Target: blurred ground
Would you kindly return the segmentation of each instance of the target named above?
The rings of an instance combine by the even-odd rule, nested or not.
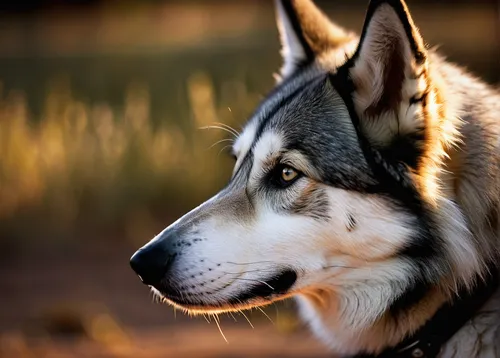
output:
[[[0,310],[0,357],[22,358],[27,357],[178,357],[186,356],[207,357],[275,357],[279,356],[302,357],[316,357],[326,356],[323,347],[313,340],[307,331],[297,323],[289,307],[270,307],[266,313],[269,318],[259,311],[245,313],[247,317],[237,314],[221,318],[220,326],[228,343],[223,338],[212,316],[208,322],[202,317],[190,318],[180,312],[174,313],[173,309],[153,302],[148,290],[130,270],[127,261],[133,249],[104,246],[91,248],[82,246],[68,251],[63,255],[49,250],[24,253],[18,256],[2,255],[0,267],[0,290],[3,294]],[[253,324],[253,330],[247,319]]]
[[[22,7],[0,5],[0,358],[45,357],[311,357],[330,356],[296,320],[291,302],[268,307],[265,311],[274,324],[259,310],[245,313],[255,328],[241,315],[221,317],[221,328],[229,343],[225,342],[212,316],[210,324],[202,317],[190,318],[166,306],[153,303],[150,294],[128,267],[128,258],[141,245],[183,213],[203,201],[223,186],[230,174],[232,160],[222,153],[233,137],[225,131],[197,129],[220,121],[239,130],[258,102],[273,85],[272,75],[279,67],[278,39],[270,1],[109,1],[71,2],[46,0],[51,6],[40,6],[28,12]],[[439,46],[449,59],[463,65],[493,84],[500,80],[499,11],[496,1],[409,1],[410,8],[428,43]],[[359,32],[365,11],[366,1],[318,1],[338,23]]]

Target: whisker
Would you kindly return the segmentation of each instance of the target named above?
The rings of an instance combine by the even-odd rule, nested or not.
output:
[[[249,270],[238,272],[232,272],[220,271],[225,274],[238,275],[242,275],[247,273],[258,272],[274,272],[277,270],[271,269],[257,269],[253,270]]]
[[[234,139],[230,138],[225,138],[227,139],[222,139],[216,142],[210,146],[207,150],[211,149],[215,146],[221,143],[229,141],[232,142],[234,142]]]
[[[213,318],[214,316],[214,320],[219,330],[219,331],[226,343],[228,343],[228,341],[223,332],[221,328],[220,323],[217,316],[214,313]]]
[[[249,319],[242,310],[238,310],[240,314],[242,314],[251,327],[253,330],[254,328],[254,327],[250,320]]]
[[[233,318],[234,322],[237,322],[237,320],[233,313],[232,312],[228,312],[229,315]]]
[[[219,152],[217,156],[219,157],[222,152],[227,148],[232,146],[232,144],[227,144],[229,145],[224,146]]]
[[[236,265],[245,265],[258,264],[267,263],[271,263],[275,264],[277,262],[271,261],[263,261],[247,262],[239,263],[227,261],[226,263]]]
[[[273,302],[273,305],[275,309],[276,319],[277,321],[279,318],[279,309],[276,303],[277,302]]]
[[[256,308],[270,321],[274,326],[275,324],[274,322],[269,316],[261,307],[257,306]]]
[[[219,129],[231,134],[232,136],[237,137],[237,135],[232,131],[224,127],[215,125],[208,125],[210,126],[205,126],[198,128],[201,129]]]
[[[257,282],[261,284],[265,285],[270,288],[270,289],[274,291],[275,289],[270,285],[266,282],[261,280],[254,279],[242,278],[237,277],[235,278],[231,278],[234,280],[239,280],[248,281]]]
[[[239,136],[239,132],[234,128],[224,123],[220,122],[214,122],[214,124],[222,126],[226,128],[232,132],[236,137]]]

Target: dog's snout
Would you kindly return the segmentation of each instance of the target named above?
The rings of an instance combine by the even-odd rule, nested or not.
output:
[[[132,268],[140,278],[144,284],[155,286],[164,278],[176,255],[167,250],[162,243],[155,243],[153,244],[149,244],[137,251],[130,259],[130,264]]]

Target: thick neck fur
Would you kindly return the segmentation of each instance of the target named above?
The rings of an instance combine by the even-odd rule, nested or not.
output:
[[[473,240],[476,251],[475,257],[469,257],[483,263],[496,262],[498,257],[498,234],[500,187],[500,123],[500,95],[487,85],[467,74],[459,68],[447,63],[440,56],[430,53],[429,75],[434,82],[438,97],[443,98],[441,112],[446,130],[441,132],[443,136],[453,133],[454,138],[440,138],[444,152],[441,158],[436,158],[435,178],[440,187],[438,197],[435,210],[438,218],[450,221],[440,229],[458,242],[463,239],[455,225],[446,205],[450,204],[464,219],[464,235]],[[376,353],[399,342],[425,324],[446,301],[450,299],[452,289],[445,289],[448,285],[437,285],[408,310],[395,316],[387,312],[367,327],[356,329],[343,319],[347,304],[360,311],[366,305],[372,304],[371,297],[360,295],[339,294],[325,282],[325,289],[304,293],[299,299],[299,308],[304,319],[309,322],[313,332],[337,353],[353,356],[363,350]],[[490,357],[492,350],[500,350],[500,292],[497,291],[478,314],[445,344],[439,357]],[[451,278],[442,278],[445,282]]]

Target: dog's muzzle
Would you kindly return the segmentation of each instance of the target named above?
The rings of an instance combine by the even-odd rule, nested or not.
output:
[[[169,302],[185,307],[223,307],[224,305],[237,306],[244,303],[260,301],[270,301],[287,294],[297,280],[297,273],[293,268],[276,264],[259,274],[263,277],[239,277],[234,266],[239,264],[223,261],[216,263],[217,268],[200,264],[198,267],[187,259],[187,247],[191,247],[191,240],[184,230],[173,227],[167,229],[150,242],[134,253],[130,260],[131,267],[139,277],[144,284],[154,288],[156,293]],[[226,297],[221,298],[221,290],[225,290]],[[195,272],[185,273],[194,267],[197,267]],[[220,293],[215,297],[211,297],[212,291]],[[203,262],[207,259],[199,259],[195,261]],[[259,268],[252,268],[253,271],[259,271]],[[213,288],[207,289],[208,285]],[[219,268],[220,272],[216,273]]]

